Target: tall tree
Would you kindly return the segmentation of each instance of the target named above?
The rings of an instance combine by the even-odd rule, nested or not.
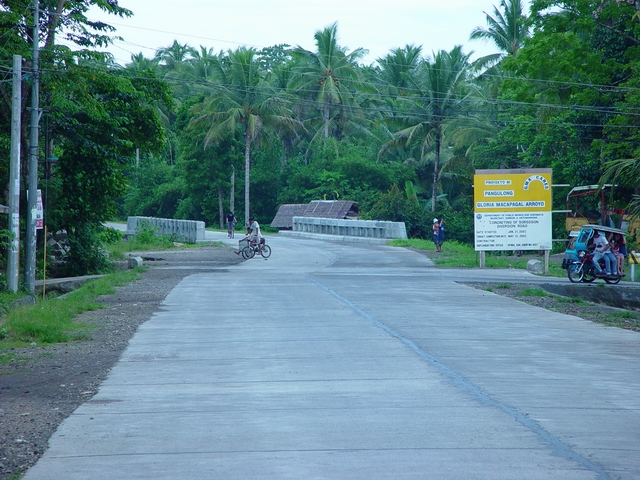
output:
[[[478,67],[490,66],[497,63],[505,56],[515,56],[518,51],[523,45],[524,41],[529,35],[529,28],[527,24],[527,17],[523,10],[522,0],[501,0],[500,5],[501,9],[495,6],[493,16],[485,12],[487,28],[476,27],[470,34],[470,40],[487,40],[491,42],[499,49],[498,53],[487,55],[478,60]]]
[[[287,104],[264,79],[264,73],[260,68],[260,64],[255,48],[240,47],[234,51],[229,51],[226,59],[219,59],[214,66],[214,73],[219,83],[211,95],[192,108],[194,123],[207,122],[211,125],[205,139],[205,148],[212,142],[224,138],[229,132],[234,133],[237,128],[241,128],[244,141],[245,179],[245,223],[250,218],[250,185],[251,151],[253,143],[260,139],[265,127],[295,123]]]
[[[176,40],[168,47],[162,47],[157,50],[155,56],[159,63],[161,65],[169,71],[174,70],[181,64],[191,58],[195,50],[187,44],[181,44]]]
[[[394,49],[384,57],[377,60],[381,68],[380,76],[384,83],[393,91],[389,92],[394,95],[405,95],[410,94],[410,90],[412,86],[412,80],[419,65],[422,60],[421,54],[422,46],[406,45],[405,47]]]
[[[47,179],[49,201],[46,220],[50,229],[66,229],[71,246],[69,267],[74,275],[95,272],[100,266],[101,255],[97,233],[102,227],[102,222],[112,217],[116,201],[124,186],[123,169],[133,155],[135,145],[152,150],[161,145],[164,138],[162,127],[150,104],[158,100],[170,102],[166,89],[157,80],[132,78],[124,70],[109,70],[108,54],[96,52],[97,47],[109,46],[115,29],[106,23],[91,20],[87,13],[92,7],[117,16],[130,16],[132,12],[119,6],[117,0],[66,0],[62,1],[40,1],[41,11],[38,42],[41,46],[40,65],[40,105],[46,113],[46,127],[40,130],[40,135],[47,135],[46,155],[54,149],[59,160],[53,178]],[[31,0],[2,1],[0,8],[0,35],[4,39],[0,48],[0,58],[5,65],[10,64],[11,54],[20,54],[28,60],[31,56],[32,33],[30,27],[33,23]],[[0,84],[0,119],[8,111],[11,95],[6,90],[6,84]],[[9,122],[1,121],[3,134]],[[28,135],[23,131],[23,146]],[[30,150],[22,148],[23,156]],[[22,88],[28,96],[30,89]]]
[[[329,138],[331,131],[331,122],[336,119],[338,113],[347,116],[352,112],[351,108],[357,105],[355,92],[361,83],[357,62],[367,51],[360,47],[347,54],[347,49],[338,45],[337,22],[321,31],[317,31],[314,36],[316,47],[316,52],[308,51],[299,46],[292,51],[292,55],[297,61],[294,74],[291,80],[294,87],[302,96],[310,98],[321,112],[321,131],[324,138]]]
[[[446,129],[463,120],[468,122],[475,120],[468,115],[469,101],[471,92],[467,84],[470,67],[468,54],[463,54],[461,46],[456,46],[451,52],[439,51],[432,60],[423,62],[413,80],[412,96],[399,97],[400,112],[396,118],[407,126],[395,134],[395,138],[383,146],[383,151],[393,146],[405,145],[419,147],[420,159],[425,158],[430,148],[434,151],[431,210],[435,212],[438,192],[441,156]]]
[[[149,71],[153,72],[157,72],[159,60],[157,57],[152,59],[145,57],[143,53],[136,54],[131,54],[131,61],[125,65],[125,68],[136,72],[142,74]]]

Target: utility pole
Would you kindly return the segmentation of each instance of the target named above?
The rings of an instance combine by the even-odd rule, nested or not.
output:
[[[12,236],[8,247],[7,262],[7,288],[14,293],[18,291],[19,277],[19,259],[20,215],[19,211],[20,195],[20,168],[21,122],[21,110],[22,90],[21,86],[22,66],[22,57],[14,54],[13,59],[12,109],[11,126],[10,176],[9,181],[9,219]]]
[[[33,44],[32,73],[32,93],[30,119],[30,128],[28,182],[28,204],[25,253],[25,285],[28,292],[33,294],[35,287],[36,255],[36,216],[38,169],[38,153],[39,119],[40,115],[39,104],[39,0],[34,0],[34,22],[32,38]]]

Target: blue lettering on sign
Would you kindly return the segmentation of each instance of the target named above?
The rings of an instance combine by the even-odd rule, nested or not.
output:
[[[529,189],[529,185],[534,181],[540,181],[543,185],[545,190],[549,190],[550,187],[548,182],[546,178],[540,175],[532,175],[525,180],[523,188],[525,191]]]

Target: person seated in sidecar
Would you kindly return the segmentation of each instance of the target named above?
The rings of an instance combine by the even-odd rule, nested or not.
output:
[[[595,254],[593,260],[598,275],[615,275],[617,271],[615,258],[609,250],[610,246],[605,236],[596,230],[594,230],[593,238],[593,242],[595,246]],[[600,266],[599,261],[600,259],[604,259],[605,265],[605,269],[604,273]]]
[[[624,263],[625,255],[626,251],[624,243],[624,237],[619,234],[615,234],[609,243],[611,247],[610,249],[616,259],[617,271],[618,275],[625,276],[624,269]]]

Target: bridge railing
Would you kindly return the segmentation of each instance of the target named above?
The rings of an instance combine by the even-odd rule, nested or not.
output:
[[[183,220],[168,219],[151,217],[132,216],[127,218],[127,224],[126,235],[135,235],[147,228],[155,229],[158,235],[169,235],[174,236],[179,241],[190,243],[195,243],[205,240],[205,223],[201,221]]]
[[[310,217],[293,217],[293,226],[292,231],[293,235],[302,234],[299,236],[326,235],[342,237],[346,240],[351,239],[365,239],[376,240],[380,243],[393,239],[407,239],[406,228],[404,222],[396,222],[372,220],[356,220],[334,219]]]

